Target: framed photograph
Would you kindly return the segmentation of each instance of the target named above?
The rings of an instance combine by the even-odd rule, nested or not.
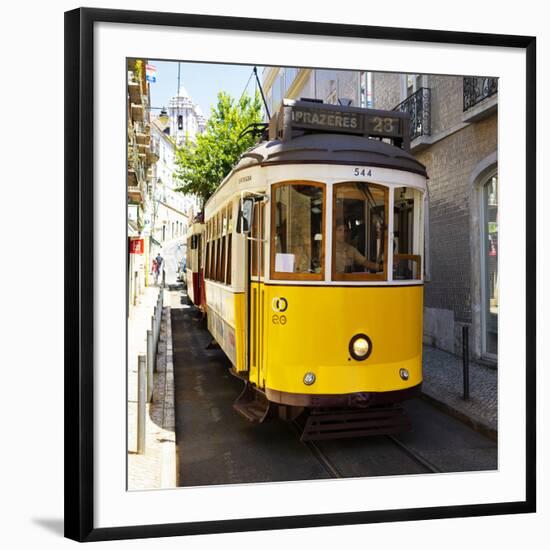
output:
[[[291,21],[83,8],[65,13],[65,535],[77,542],[536,512],[536,186],[535,37]]]

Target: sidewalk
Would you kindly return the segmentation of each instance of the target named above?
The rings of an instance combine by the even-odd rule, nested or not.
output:
[[[171,329],[169,307],[164,307],[158,346],[156,369],[154,376],[153,401],[146,405],[146,443],[145,454],[136,454],[137,440],[137,400],[138,380],[137,371],[138,355],[146,355],[146,333],[151,327],[151,318],[157,299],[159,287],[146,287],[128,322],[128,490],[137,490],[176,487],[175,442],[174,392]]]
[[[434,404],[493,439],[497,439],[498,427],[497,423],[498,413],[498,388],[497,384],[498,370],[470,361],[470,398],[467,402],[462,399],[463,389],[463,371],[462,358],[424,344],[423,363],[423,369],[424,379],[422,387],[423,397]]]

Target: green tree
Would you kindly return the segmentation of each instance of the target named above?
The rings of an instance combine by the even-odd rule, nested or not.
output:
[[[243,152],[255,144],[256,138],[249,134],[239,138],[240,134],[249,124],[261,122],[261,104],[259,92],[252,98],[245,93],[237,102],[227,92],[219,92],[217,99],[217,105],[213,107],[204,133],[197,135],[196,144],[187,143],[177,151],[176,160],[177,167],[175,175],[179,182],[177,190],[189,194],[193,194],[199,197],[203,206],[208,199],[231,170]]]

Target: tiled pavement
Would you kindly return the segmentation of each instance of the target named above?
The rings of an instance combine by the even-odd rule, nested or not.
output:
[[[497,369],[470,361],[470,398],[467,402],[463,398],[463,369],[462,358],[438,349],[424,345],[423,368],[424,379],[422,389],[424,396],[430,401],[489,436],[496,439],[497,433],[498,400]]]
[[[146,287],[138,305],[133,311],[128,323],[128,490],[137,490],[173,487],[176,486],[175,449],[174,390],[170,316],[168,307],[164,308],[157,354],[157,371],[154,377],[153,402],[147,405],[146,416],[146,448],[144,454],[137,454],[137,356],[146,353],[146,332],[151,326],[151,318],[158,294],[158,287]],[[165,306],[170,306],[166,299],[168,293],[165,293]]]

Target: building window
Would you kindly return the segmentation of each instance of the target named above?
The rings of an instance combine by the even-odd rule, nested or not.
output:
[[[406,80],[407,88],[406,97],[410,96],[420,88],[422,87],[422,75],[418,74],[406,74]]]
[[[286,68],[284,69],[285,79],[285,89],[288,90],[292,84],[296,77],[298,73],[298,69],[294,68]]]
[[[484,185],[482,189],[482,207],[483,211],[482,240],[482,254],[483,278],[482,287],[483,315],[482,319],[483,327],[483,351],[490,356],[496,356],[498,349],[498,320],[499,298],[498,265],[498,176],[494,174]]]
[[[278,110],[280,104],[284,96],[284,75],[281,70],[273,82],[272,89],[272,113]]]
[[[328,95],[325,101],[328,104],[336,105],[337,103],[337,91],[335,90]]]

